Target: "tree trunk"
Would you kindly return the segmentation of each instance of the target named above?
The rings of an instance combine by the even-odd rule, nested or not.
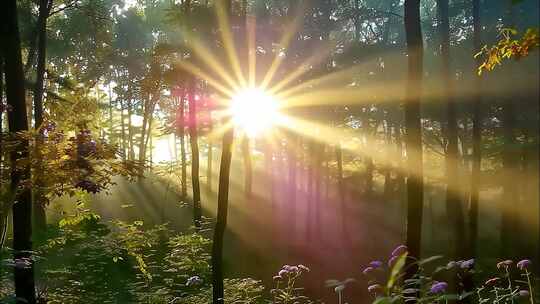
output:
[[[21,182],[30,178],[30,168],[28,164],[17,170],[14,165],[18,160],[28,157],[29,142],[19,137],[19,142],[11,155],[12,166],[11,179],[11,190],[15,193],[15,201],[13,205],[13,246],[15,263],[24,265],[26,267],[14,267],[15,294],[17,298],[16,303],[23,303],[36,304],[34,273],[34,268],[32,256],[32,243],[31,239],[32,227],[31,215],[32,211],[31,190],[27,187],[21,186]],[[9,130],[12,133],[28,131],[28,124],[25,99],[24,76],[22,64],[20,41],[17,17],[17,5],[15,0],[1,1],[0,12],[0,31],[2,44],[0,44],[5,60],[6,92],[7,100],[12,109],[8,112]]]
[[[213,147],[212,140],[211,136],[213,127],[212,124],[212,120],[210,110],[209,111],[209,125],[209,129],[207,139],[208,143],[207,164],[207,184],[208,190],[211,194],[212,190],[213,170]]]
[[[472,144],[472,160],[471,185],[469,203],[469,239],[467,257],[476,257],[476,245],[478,229],[478,213],[479,193],[481,170],[481,149],[482,109],[481,88],[482,82],[480,77],[475,77],[475,87],[473,111]],[[478,52],[482,48],[481,35],[480,6],[480,0],[473,0],[473,53]],[[480,66],[482,61],[479,56],[476,60],[476,66]]]
[[[181,168],[181,193],[184,200],[187,196],[187,171],[186,156],[185,133],[185,95],[180,97],[179,103],[180,102],[178,110],[179,112],[179,120],[177,124],[177,128],[178,128],[177,132],[180,139]]]
[[[199,151],[198,140],[197,121],[196,117],[197,113],[197,108],[194,91],[193,83],[194,79],[191,79],[188,85],[189,123],[189,127],[191,151],[191,175],[192,183],[194,224],[197,230],[201,228],[202,211],[201,204],[199,176]]]
[[[336,179],[337,179],[338,192],[340,207],[341,218],[341,222],[342,233],[346,234],[346,222],[347,214],[345,202],[345,192],[343,180],[343,154],[341,145],[341,141],[336,144],[335,150],[337,163],[337,175]]]
[[[241,145],[244,167],[244,191],[247,198],[251,197],[252,193],[252,174],[253,174],[249,140],[248,135],[244,134]]]
[[[135,158],[133,133],[132,118],[133,113],[132,112],[132,105],[133,107],[131,88],[127,89],[130,90],[129,97],[127,101],[127,106],[128,106],[127,110],[128,114],[128,134],[129,150],[128,159],[133,161]]]
[[[6,109],[3,101],[4,87],[3,77],[4,73],[4,63],[2,53],[0,50],[0,189],[2,188],[3,174],[3,167],[4,163],[3,156],[3,135],[4,137],[3,128],[3,114]],[[3,248],[3,247],[7,233],[8,211],[8,202],[2,201],[4,202],[0,202],[0,252]]]
[[[452,74],[450,64],[450,30],[448,10],[449,10],[449,0],[437,0],[437,6],[439,21],[439,30],[442,64],[441,72],[443,84],[443,95],[447,105],[446,135],[447,143],[445,156],[447,185],[446,192],[446,205],[449,212],[448,215],[453,226],[454,234],[453,242],[451,244],[453,258],[462,258],[464,253],[463,246],[465,237],[463,213],[459,192],[458,161],[458,138],[457,115],[456,107],[452,97],[453,83]]]
[[[224,304],[224,293],[222,256],[223,248],[223,241],[227,223],[228,202],[230,170],[232,155],[232,145],[234,137],[234,130],[231,128],[225,132],[223,139],[218,192],[218,206],[216,222],[214,233],[212,249],[212,275],[213,297],[213,304]]]
[[[43,132],[42,128],[43,120],[43,99],[45,76],[46,54],[46,42],[47,38],[46,31],[47,20],[49,13],[50,5],[52,4],[50,0],[40,0],[39,12],[37,28],[38,32],[37,62],[36,81],[33,93],[34,95],[34,127],[38,134],[36,140],[35,152],[37,161],[36,160],[35,181],[36,185],[34,195],[34,224],[37,231],[44,231],[46,227],[46,211],[45,213],[46,200],[43,193],[43,178],[41,173],[43,172],[42,157],[40,148],[43,143]]]
[[[288,203],[290,207],[289,225],[290,231],[289,235],[292,239],[295,235],[296,231],[296,218],[297,208],[296,204],[297,182],[297,159],[298,139],[298,135],[291,131],[289,134],[287,146],[288,150],[288,183],[289,187],[288,196]]]
[[[416,259],[420,259],[422,225],[423,201],[423,177],[422,136],[420,119],[421,115],[420,110],[420,100],[423,70],[423,45],[420,18],[420,0],[405,0],[404,6],[405,16],[404,15],[408,60],[408,74],[406,94],[405,117],[406,136],[405,140],[407,152],[407,211],[406,234],[406,242],[410,256]],[[407,277],[411,278],[416,271],[418,266],[413,263],[408,268]]]
[[[123,161],[126,161],[127,159],[127,142],[125,137],[126,137],[124,108],[124,103],[121,98],[120,102],[121,112],[121,138],[122,156]]]

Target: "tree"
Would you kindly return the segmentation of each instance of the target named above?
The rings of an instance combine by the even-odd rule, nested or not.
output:
[[[228,203],[230,176],[230,171],[232,156],[232,146],[234,138],[234,128],[230,126],[223,135],[218,190],[218,206],[212,246],[212,286],[213,304],[224,304],[224,297],[223,250],[224,235],[227,227],[228,207]],[[223,9],[229,17],[232,13],[231,0],[222,0],[217,3],[217,9]],[[223,125],[227,125],[226,120]],[[221,29],[226,31],[229,29]]]
[[[467,251],[467,256],[474,257],[476,252],[475,248],[476,244],[478,229],[478,215],[479,189],[481,170],[481,161],[482,157],[481,142],[482,116],[482,107],[481,88],[482,82],[479,76],[475,80],[475,86],[473,112],[472,148],[473,152],[471,179],[471,185],[469,201],[469,239]],[[481,49],[481,39],[480,0],[472,0],[473,8],[472,7],[473,16],[473,47],[475,52]],[[477,56],[476,61],[477,66],[481,66],[481,59]]]
[[[27,303],[32,304],[36,303],[33,260],[32,259],[32,228],[31,215],[32,211],[31,190],[22,183],[30,178],[30,168],[28,164],[16,164],[29,156],[29,141],[21,138],[15,150],[11,154],[12,169],[11,176],[11,190],[15,195],[13,205],[13,244],[15,264],[18,266],[14,268],[16,298],[18,298],[17,303]],[[6,93],[7,101],[12,110],[8,112],[9,130],[12,134],[28,131],[28,125],[25,98],[24,80],[17,13],[17,1],[3,1],[0,7],[0,17],[2,52],[5,59]]]
[[[404,4],[405,15],[404,17],[407,49],[408,69],[405,109],[405,127],[406,131],[405,140],[407,155],[407,210],[406,233],[406,243],[411,257],[416,258],[420,257],[421,244],[423,197],[423,166],[420,112],[420,97],[423,69],[423,47],[420,17],[420,0],[406,0]],[[416,270],[416,266],[411,266],[408,275],[413,274]]]
[[[244,191],[247,198],[251,197],[252,193],[252,184],[253,176],[251,156],[250,149],[250,141],[248,135],[244,134],[242,138],[241,147],[243,159],[244,167]]]
[[[42,190],[43,184],[42,171],[42,160],[40,148],[42,142],[43,132],[42,126],[43,122],[43,98],[46,62],[47,28],[47,21],[53,4],[53,0],[40,0],[39,7],[39,13],[37,25],[37,30],[38,34],[37,41],[37,57],[36,80],[33,93],[34,95],[34,127],[37,132],[37,136],[35,149],[37,158],[37,163],[35,173],[36,190],[34,197],[34,222],[37,229],[42,230],[46,228],[46,215],[45,210],[46,200]]]
[[[446,137],[447,141],[445,158],[446,166],[446,179],[447,184],[446,193],[446,205],[455,233],[452,245],[453,255],[456,258],[462,258],[463,253],[463,249],[461,245],[464,238],[464,224],[463,214],[459,191],[458,164],[458,138],[457,115],[456,106],[452,96],[453,86],[453,82],[452,73],[450,65],[450,37],[449,10],[449,0],[437,0],[437,5],[439,21],[439,26],[440,47],[442,63],[441,73],[443,84],[443,98],[446,103]]]

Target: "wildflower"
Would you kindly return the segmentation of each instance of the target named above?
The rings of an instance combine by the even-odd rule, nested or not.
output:
[[[343,284],[341,284],[337,286],[336,285],[335,289],[334,289],[336,293],[340,293],[345,289],[345,285]]]
[[[369,286],[368,287],[368,291],[371,292],[376,292],[382,289],[382,286],[378,284],[373,284]]]
[[[290,273],[295,273],[299,272],[299,268],[296,266],[290,266],[288,270]]]
[[[397,256],[399,256],[403,254],[408,251],[408,250],[407,246],[403,245],[400,245],[394,249],[391,254],[392,257]]]
[[[202,283],[202,279],[198,276],[193,276],[187,279],[185,286],[194,286],[199,284]]]
[[[519,290],[518,292],[518,296],[521,297],[529,297],[530,295],[529,291],[527,290]]]
[[[485,284],[487,286],[492,286],[498,283],[500,279],[501,278],[496,277],[494,278],[492,278],[486,281]]]
[[[372,267],[367,267],[361,272],[365,275],[367,275],[373,271],[375,269]]]
[[[286,276],[286,274],[287,276],[289,272],[287,270],[283,269],[279,271],[277,276],[282,277]]]
[[[518,269],[523,270],[527,269],[532,263],[530,260],[526,259],[520,261],[516,264]]]
[[[301,264],[297,266],[299,269],[304,271],[309,272],[310,270],[309,268]]]
[[[503,261],[502,261],[498,263],[497,264],[497,268],[500,269],[504,267],[507,268],[513,264],[513,261],[511,260],[505,260]]]
[[[275,275],[274,277],[273,275],[273,280],[277,280],[276,281],[284,279],[283,278],[283,277],[279,275]]]
[[[445,282],[439,282],[435,281],[431,287],[430,290],[431,293],[436,294],[445,292],[448,286],[449,285]]]
[[[377,260],[373,260],[375,261],[371,261],[369,264],[370,266],[374,268],[378,268],[382,267],[383,263],[384,262]]]
[[[474,266],[475,260],[473,259],[468,259],[470,260],[463,261],[460,263],[460,267],[463,269],[470,269]]]

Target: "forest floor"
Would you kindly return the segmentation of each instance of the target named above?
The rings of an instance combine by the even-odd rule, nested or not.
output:
[[[285,264],[304,264],[312,270],[305,277],[303,283],[309,296],[330,303],[335,301],[334,289],[324,286],[327,279],[343,280],[349,278],[356,279],[345,291],[345,299],[355,299],[354,303],[370,303],[362,270],[373,259],[386,260],[393,248],[402,242],[404,230],[404,205],[397,200],[366,199],[350,193],[346,195],[344,213],[337,197],[336,187],[332,182],[327,186],[322,183],[319,210],[309,208],[303,175],[298,175],[299,187],[294,206],[288,196],[288,187],[286,179],[275,178],[273,192],[264,176],[259,175],[261,168],[256,168],[252,197],[245,198],[241,162],[237,159],[232,167],[228,231],[225,238],[225,272],[227,277],[250,277],[262,280],[268,288],[272,288],[272,276]],[[146,226],[167,223],[172,230],[185,232],[189,230],[192,223],[192,210],[189,204],[180,201],[178,180],[152,174],[137,182],[129,182],[120,178],[116,179],[117,184],[107,192],[93,196],[91,206],[105,221],[114,219],[127,220],[143,220]],[[427,245],[426,256],[446,253],[449,233],[444,227],[444,200],[433,196],[426,201],[442,201],[426,209],[425,241]],[[201,182],[204,213],[208,218],[215,215],[217,196],[217,176],[214,176],[213,191],[208,190],[206,179],[203,175]],[[480,228],[484,241],[498,237],[492,233],[497,217],[491,217]],[[60,200],[60,204],[53,204],[51,212],[53,216],[64,209],[70,209],[68,201]],[[496,249],[492,248],[483,253],[491,265]],[[285,172],[274,171],[274,177],[287,176]],[[203,233],[210,238],[212,233],[210,229]]]

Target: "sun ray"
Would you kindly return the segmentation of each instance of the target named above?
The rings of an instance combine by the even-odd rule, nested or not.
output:
[[[288,29],[282,37],[278,45],[282,48],[286,50],[291,42],[294,35],[298,33],[297,30],[303,20],[303,7],[300,7],[295,16],[290,26],[286,26]],[[266,73],[264,78],[260,85],[261,88],[265,89],[269,84],[272,80],[280,66],[282,62],[285,57],[281,55],[281,51],[277,51],[273,61],[270,67]]]
[[[193,51],[192,54],[203,61],[207,67],[212,68],[229,86],[235,90],[239,89],[238,88],[238,83],[230,77],[229,73],[230,74],[216,57],[215,55],[210,52],[208,47],[206,46],[193,35],[185,33],[189,42],[188,47]]]
[[[256,83],[256,18],[252,16],[247,16],[246,20],[247,36],[247,41],[248,63],[248,81],[249,87],[255,87]]]
[[[208,74],[202,71],[202,69],[195,65],[191,63],[184,60],[180,60],[176,62],[179,67],[192,74],[203,79],[208,82],[208,84],[223,94],[227,96],[233,96],[234,93],[223,85],[217,80],[212,77]]]
[[[305,60],[300,66],[290,73],[283,79],[276,84],[270,87],[268,91],[273,94],[278,92],[285,87],[306,73],[312,70],[313,65],[317,64],[329,57],[330,53],[337,46],[332,42],[326,42],[321,50],[316,51],[314,55]]]
[[[229,19],[229,15],[226,7],[224,6],[223,1],[216,1],[215,9],[222,39],[222,42],[228,57],[229,61],[237,79],[241,87],[242,86],[246,86],[246,81],[243,75],[237,55],[236,49],[234,45],[234,38],[231,29]]]

